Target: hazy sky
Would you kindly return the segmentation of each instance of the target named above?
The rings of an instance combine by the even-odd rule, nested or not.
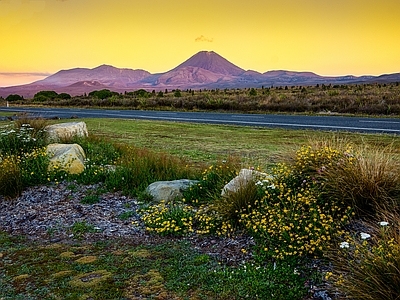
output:
[[[168,71],[201,50],[213,50],[241,68],[263,72],[279,69],[298,71],[311,71],[321,75],[377,75],[388,73],[400,72],[400,0],[240,0],[198,0],[194,1],[182,0],[0,0],[0,86],[31,81],[46,74],[76,67],[95,67],[102,64],[135,69],[144,69],[153,73]]]

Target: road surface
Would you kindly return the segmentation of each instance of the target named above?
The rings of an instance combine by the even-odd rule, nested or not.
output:
[[[227,113],[195,112],[151,111],[135,110],[114,110],[92,109],[66,108],[42,108],[8,107],[0,107],[0,111],[20,113],[24,112],[36,117],[53,118],[112,118],[135,119],[199,123],[216,124],[225,124],[245,126],[297,129],[310,129],[332,131],[347,131],[356,132],[400,134],[400,118],[379,118],[357,117],[331,116],[315,116],[293,115],[249,114]]]

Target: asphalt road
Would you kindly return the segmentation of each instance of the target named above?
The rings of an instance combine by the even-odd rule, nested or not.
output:
[[[114,110],[67,108],[32,108],[10,107],[0,107],[0,111],[5,111],[19,113],[25,112],[35,117],[54,118],[113,118],[154,120],[216,124],[225,124],[245,126],[298,129],[309,129],[331,131],[344,131],[374,133],[386,133],[400,135],[400,118],[377,118],[355,117],[331,116],[309,116],[287,115],[274,115],[218,113],[198,112],[147,111],[137,110]]]

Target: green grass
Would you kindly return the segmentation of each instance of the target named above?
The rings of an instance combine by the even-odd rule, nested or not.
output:
[[[117,141],[158,151],[160,150],[198,162],[214,163],[219,160],[225,159],[229,156],[238,156],[245,167],[254,166],[266,167],[280,161],[290,153],[294,152],[300,145],[307,144],[309,140],[315,140],[332,137],[346,138],[356,144],[363,143],[381,146],[385,146],[393,143],[393,148],[398,149],[396,154],[400,155],[400,140],[398,136],[373,134],[339,133],[305,130],[272,129],[221,125],[214,125],[168,122],[135,120],[91,119],[83,119],[86,123],[90,132]]]
[[[149,299],[300,299],[306,294],[305,278],[293,272],[294,266],[287,263],[279,264],[275,270],[272,265],[260,266],[248,264],[237,267],[230,267],[219,264],[213,257],[194,250],[188,242],[173,242],[165,240],[157,245],[148,244],[137,246],[128,242],[106,241],[89,244],[64,245],[60,244],[35,245],[0,232],[2,259],[0,263],[3,274],[0,278],[0,299],[134,299],[137,294]],[[288,281],[294,288],[288,289]]]
[[[346,157],[361,159],[369,156],[328,147],[314,142],[320,140],[337,140],[356,145],[360,144],[383,150],[397,162],[400,156],[400,140],[398,136],[300,131],[231,126],[127,120],[85,119],[91,136],[86,139],[77,140],[86,151],[88,158],[85,172],[81,175],[49,174],[49,181],[67,180],[85,184],[103,181],[105,188],[146,197],[143,193],[144,188],[153,181],[178,179],[188,176],[200,179],[199,187],[185,194],[188,202],[158,208],[147,203],[149,210],[155,207],[153,219],[143,220],[164,234],[164,223],[157,223],[162,212],[161,220],[174,221],[184,229],[179,234],[190,232],[185,226],[198,226],[205,232],[231,233],[238,228],[253,236],[256,242],[255,257],[239,266],[229,266],[219,262],[213,257],[198,251],[183,239],[159,239],[157,243],[137,246],[134,241],[100,241],[93,243],[82,242],[85,234],[95,231],[94,225],[78,221],[67,230],[76,237],[75,245],[67,244],[38,245],[0,231],[0,270],[0,299],[114,299],[135,298],[137,294],[149,299],[303,299],[312,281],[323,274],[316,274],[307,266],[311,255],[320,256],[325,249],[335,245],[341,222],[345,223],[350,212],[346,207],[321,193],[324,177],[320,172],[337,163],[347,165]],[[232,203],[231,208],[224,202],[218,202],[220,188],[240,167],[259,166],[261,171],[268,170],[282,161],[288,162],[275,168],[275,178],[254,190],[243,189],[238,195],[224,199]],[[2,160],[0,174],[7,175],[4,170],[27,165],[14,174],[16,180],[37,161],[36,156],[31,161],[21,157],[22,162]],[[88,193],[82,201],[90,205],[100,200],[100,193]],[[32,185],[48,178],[46,174],[26,183]],[[131,216],[129,212],[118,217],[125,221]],[[198,166],[209,166],[200,176]],[[67,188],[74,191],[77,185],[71,182]],[[193,212],[183,207],[188,203],[192,204]],[[173,235],[173,227],[169,226],[167,236]],[[376,195],[376,201],[388,201],[380,196]],[[116,165],[115,171],[110,171],[108,165]],[[300,148],[304,143],[316,147]],[[338,173],[342,180],[346,180],[346,174]],[[398,197],[396,185],[395,193],[389,197]],[[255,198],[247,199],[251,191]],[[209,226],[217,226],[219,230],[210,229]]]

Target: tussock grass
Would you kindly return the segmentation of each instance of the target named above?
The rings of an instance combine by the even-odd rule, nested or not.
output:
[[[363,223],[364,231],[372,237],[365,239],[361,238],[360,232],[356,232],[352,235],[347,237],[349,247],[339,248],[339,247],[328,253],[328,256],[333,263],[335,272],[327,274],[335,287],[350,299],[381,300],[394,300],[399,299],[400,289],[400,215],[386,210],[379,210],[380,219]]]
[[[367,146],[359,146],[354,149],[354,156],[350,163],[338,163],[331,166],[321,175],[326,179],[325,188],[328,197],[338,199],[342,199],[349,205],[354,208],[359,216],[363,216],[375,214],[382,207],[392,210],[398,208],[400,199],[400,161],[394,158],[392,148],[365,147]]]

